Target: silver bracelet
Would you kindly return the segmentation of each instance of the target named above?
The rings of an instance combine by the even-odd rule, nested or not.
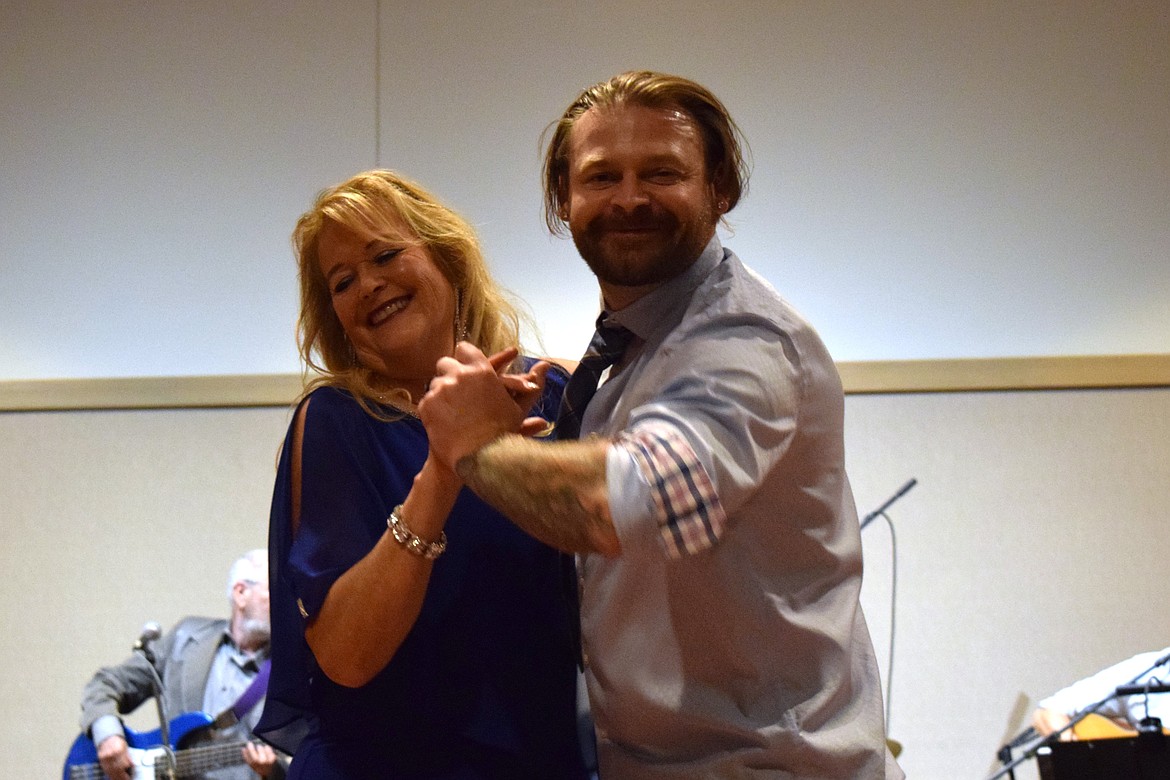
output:
[[[400,516],[403,506],[400,504],[393,509],[387,520],[387,525],[394,539],[408,551],[432,561],[437,558],[445,551],[447,544],[447,538],[445,532],[440,532],[440,539],[435,542],[427,542],[409,529]]]

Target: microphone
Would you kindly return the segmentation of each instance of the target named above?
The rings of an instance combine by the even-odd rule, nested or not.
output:
[[[1124,685],[1116,687],[1115,696],[1125,696],[1161,693],[1166,693],[1170,692],[1170,684],[1156,683],[1142,685]]]
[[[917,484],[916,478],[911,478],[908,482],[903,485],[897,492],[876,510],[866,515],[862,520],[860,524],[860,528],[864,529],[868,524],[881,515],[894,503],[898,500]]]
[[[146,650],[148,645],[159,639],[162,634],[161,626],[158,622],[150,621],[143,625],[142,631],[138,639],[133,646],[133,650]]]
[[[144,624],[142,631],[138,639],[133,646],[134,651],[141,652],[148,662],[153,666],[155,662],[155,658],[150,646],[161,637],[162,633],[161,627],[159,623],[154,621],[150,621]]]
[[[1136,684],[1136,681],[1117,687],[1114,696],[1124,696],[1139,695],[1149,693],[1170,693],[1170,685],[1155,677],[1151,677],[1147,684]],[[1137,679],[1148,674],[1159,667],[1170,664],[1170,652],[1156,661],[1150,668]]]
[[[1020,747],[1040,736],[1034,727],[1029,726],[1004,746],[1012,749]]]

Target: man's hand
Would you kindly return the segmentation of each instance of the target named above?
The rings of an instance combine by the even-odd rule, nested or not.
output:
[[[105,739],[98,745],[97,752],[99,763],[106,776],[112,780],[128,780],[132,777],[133,763],[128,750],[128,743],[122,735],[111,735]]]
[[[470,343],[462,342],[457,345],[454,356],[441,358],[436,365],[436,374],[418,407],[418,413],[426,428],[432,455],[452,471],[460,459],[475,452],[485,444],[506,433],[521,433],[530,435],[544,428],[544,422],[536,418],[526,418],[526,414],[541,394],[548,365],[540,362],[525,374],[501,374],[516,356],[516,349],[510,348],[488,357]]]
[[[269,777],[277,760],[275,750],[266,744],[258,742],[247,742],[242,749],[243,758],[250,768],[261,777]]]

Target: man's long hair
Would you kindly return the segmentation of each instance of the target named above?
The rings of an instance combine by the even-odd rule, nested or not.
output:
[[[652,108],[677,109],[689,117],[699,129],[703,140],[708,181],[716,195],[728,203],[724,213],[733,209],[747,190],[750,168],[745,156],[746,140],[722,102],[703,86],[686,78],[650,71],[629,71],[588,88],[577,97],[560,118],[545,129],[545,136],[551,133],[543,165],[545,222],[553,234],[564,235],[567,229],[565,216],[568,197],[569,153],[572,130],[577,120],[592,108],[609,108],[621,105],[634,105]]]

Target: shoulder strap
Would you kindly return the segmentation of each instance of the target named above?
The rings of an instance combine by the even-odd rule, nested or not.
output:
[[[212,725],[219,729],[229,727],[240,721],[257,703],[265,694],[270,673],[271,659],[265,659],[256,676],[234,704],[216,717]]]

